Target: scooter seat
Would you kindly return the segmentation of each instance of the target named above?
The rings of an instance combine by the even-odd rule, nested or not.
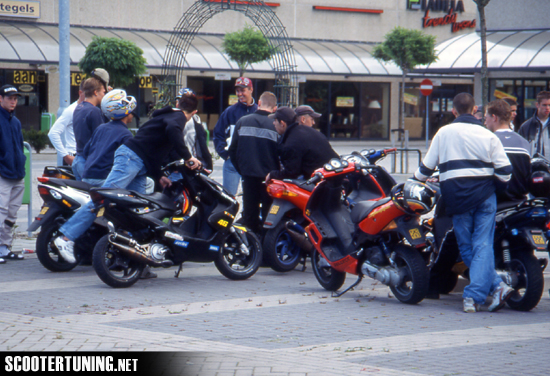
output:
[[[507,209],[512,208],[522,203],[525,200],[518,200],[516,201],[508,201],[497,203],[497,211],[503,210]]]
[[[366,218],[371,211],[377,207],[383,205],[391,200],[391,198],[387,197],[380,200],[361,201],[355,205],[351,211],[351,219],[353,223],[357,223],[361,222],[365,218]]]
[[[172,210],[175,208],[175,204],[173,200],[167,196],[159,192],[155,192],[153,193],[148,195],[144,195],[140,194],[138,196],[144,199],[146,199],[152,201],[157,204],[163,209]]]
[[[88,191],[95,186],[91,185],[82,181],[80,181],[65,179],[53,178],[49,178],[49,181],[57,185],[61,186],[65,186],[73,188],[80,190]]]

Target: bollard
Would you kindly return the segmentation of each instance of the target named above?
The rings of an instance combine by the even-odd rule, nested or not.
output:
[[[32,218],[33,220],[32,213],[32,150],[30,145],[28,142],[24,142],[25,154],[27,157],[25,165],[25,179],[24,177],[25,185],[25,192],[23,198],[23,203],[28,203],[28,228],[32,223]],[[30,238],[33,232],[28,231],[28,235]]]

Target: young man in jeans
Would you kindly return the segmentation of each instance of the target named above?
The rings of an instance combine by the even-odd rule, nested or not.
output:
[[[510,179],[512,168],[499,139],[482,125],[473,115],[476,111],[474,99],[469,93],[459,93],[453,100],[453,114],[457,117],[454,122],[441,128],[435,136],[429,149],[421,165],[414,175],[417,180],[425,181],[439,165],[442,199],[447,215],[451,216],[455,234],[463,261],[470,270],[470,283],[463,291],[463,308],[465,312],[471,313],[479,311],[480,305],[484,303],[488,295],[492,292],[493,299],[488,311],[495,311],[502,308],[514,289],[505,284],[495,270],[493,243],[496,211],[495,178],[506,183]]]
[[[135,137],[129,139],[117,149],[113,166],[103,185],[106,188],[116,188],[132,190],[145,194],[146,174],[152,175],[163,187],[171,185],[170,179],[163,175],[160,168],[162,163],[173,147],[185,162],[192,165],[192,169],[198,168],[202,165],[199,160],[191,156],[183,140],[182,134],[185,124],[196,112],[198,101],[194,94],[183,96],[179,101],[177,110],[168,106],[154,112],[152,118],[140,128]],[[95,219],[96,214],[91,211],[95,205],[91,201],[73,215],[59,230],[64,235],[55,239],[54,243],[63,258],[70,263],[75,263],[74,248],[74,241],[86,231]]]

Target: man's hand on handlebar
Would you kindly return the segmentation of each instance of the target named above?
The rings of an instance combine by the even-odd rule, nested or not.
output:
[[[164,189],[171,186],[172,182],[171,181],[168,177],[164,176],[162,176],[159,182],[163,189]]]
[[[194,170],[201,167],[202,164],[201,163],[197,158],[193,157],[192,157],[186,161],[185,162],[186,166],[192,170]]]

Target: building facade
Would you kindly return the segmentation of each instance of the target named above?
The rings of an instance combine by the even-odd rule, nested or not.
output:
[[[392,129],[398,128],[399,87],[402,73],[395,65],[377,62],[369,52],[396,26],[418,29],[436,37],[438,43],[470,35],[479,27],[476,5],[472,0],[352,0],[348,1],[320,0],[282,0],[264,3],[283,24],[294,48],[299,89],[297,104],[310,104],[323,115],[317,127],[329,137],[353,139],[388,139]],[[157,100],[159,82],[167,77],[162,76],[163,57],[172,32],[197,1],[186,0],[81,1],[70,1],[71,45],[71,98],[76,100],[78,83],[83,78],[76,65],[94,35],[130,39],[141,47],[147,60],[148,74],[126,89],[139,100],[141,116],[146,116],[151,105]],[[41,112],[56,113],[59,106],[59,74],[55,68],[58,61],[58,0],[38,1],[5,1],[0,18],[0,82],[17,84],[24,93],[17,111],[26,128],[35,127]],[[200,94],[200,117],[212,128],[222,110],[235,100],[232,82],[238,75],[238,68],[220,51],[223,34],[241,29],[246,24],[255,24],[245,13],[227,10],[209,19],[192,41],[184,65],[187,84]],[[426,109],[430,122],[429,137],[449,120],[453,96],[462,91],[478,93],[474,84],[478,74],[475,69],[457,71],[451,66],[441,70],[427,68],[409,76],[406,83],[406,113],[405,126],[412,138],[425,137]],[[519,9],[516,0],[492,1],[487,8],[487,18],[491,20],[490,27],[505,26],[514,29],[523,21],[542,28],[545,10],[533,12],[526,8]],[[265,62],[251,66],[247,73],[254,81],[256,97],[265,90],[274,90],[273,63]],[[419,84],[427,75],[433,80],[434,90],[426,107],[426,98],[420,94]],[[493,86],[506,89],[509,81],[495,80]],[[198,0],[202,3],[227,4],[227,0]],[[526,0],[527,5],[535,4],[534,0]],[[463,51],[453,51],[457,55]]]

